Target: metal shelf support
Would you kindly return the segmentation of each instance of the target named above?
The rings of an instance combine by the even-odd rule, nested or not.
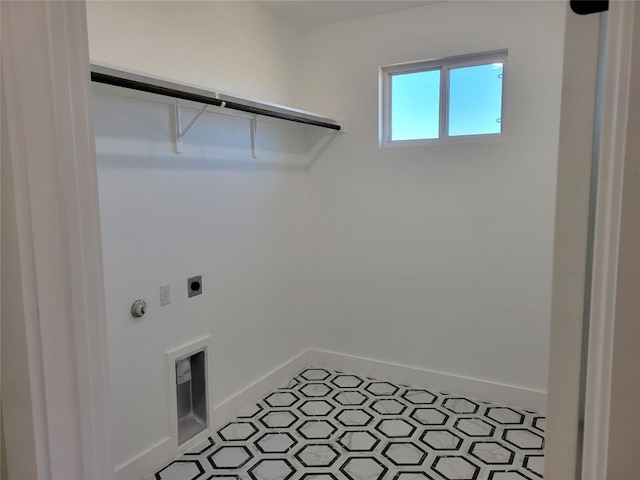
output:
[[[183,130],[182,123],[182,112],[180,100],[176,98],[175,107],[176,133],[176,153],[181,153],[182,149],[182,141],[184,137],[195,123],[205,111],[209,106],[208,104],[203,105],[200,110],[188,124]]]
[[[257,156],[257,117],[255,114],[250,120],[250,126],[251,148],[251,157],[255,159]]]

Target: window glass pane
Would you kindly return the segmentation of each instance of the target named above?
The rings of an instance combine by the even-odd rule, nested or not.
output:
[[[484,65],[450,69],[449,74],[449,117],[448,134],[452,136],[501,133],[503,62]]]
[[[439,138],[439,113],[440,91],[440,69],[422,72],[392,75],[390,79],[391,83],[391,141],[401,140],[430,139]]]

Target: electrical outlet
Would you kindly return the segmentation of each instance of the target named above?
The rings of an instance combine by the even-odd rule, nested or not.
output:
[[[160,286],[160,305],[163,306],[167,305],[171,303],[170,294],[170,285],[168,284],[164,284]]]
[[[190,277],[187,281],[188,297],[196,296],[202,294],[202,276],[200,275],[198,276]]]

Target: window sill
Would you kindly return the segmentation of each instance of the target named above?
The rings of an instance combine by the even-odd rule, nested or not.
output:
[[[470,135],[431,139],[409,140],[383,141],[379,143],[379,148],[417,147],[442,146],[448,145],[467,144],[478,144],[487,143],[502,142],[507,138],[503,132],[499,134],[492,134]]]

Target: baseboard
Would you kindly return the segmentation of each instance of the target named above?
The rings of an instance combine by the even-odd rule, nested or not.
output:
[[[306,357],[311,365],[362,375],[373,378],[397,383],[423,387],[436,391],[456,394],[500,404],[543,413],[546,408],[546,392],[482,379],[472,378],[405,365],[318,349],[310,349]]]
[[[172,437],[168,436],[163,439],[124,463],[116,467],[115,472],[115,476],[116,480],[143,480],[148,478],[157,470],[177,456],[177,440]]]
[[[309,358],[309,350],[305,350],[274,368],[248,386],[214,406],[211,415],[210,428],[179,448],[175,436],[166,437],[115,468],[115,480],[144,480],[184,452],[210,435],[238,416],[244,408],[256,403],[269,393],[310,365]]]
[[[241,413],[243,409],[256,403],[268,394],[295,376],[310,365],[309,358],[310,350],[307,349],[291,359],[276,367],[247,387],[224,400],[215,406],[212,419],[212,430],[216,431],[235,418]]]

